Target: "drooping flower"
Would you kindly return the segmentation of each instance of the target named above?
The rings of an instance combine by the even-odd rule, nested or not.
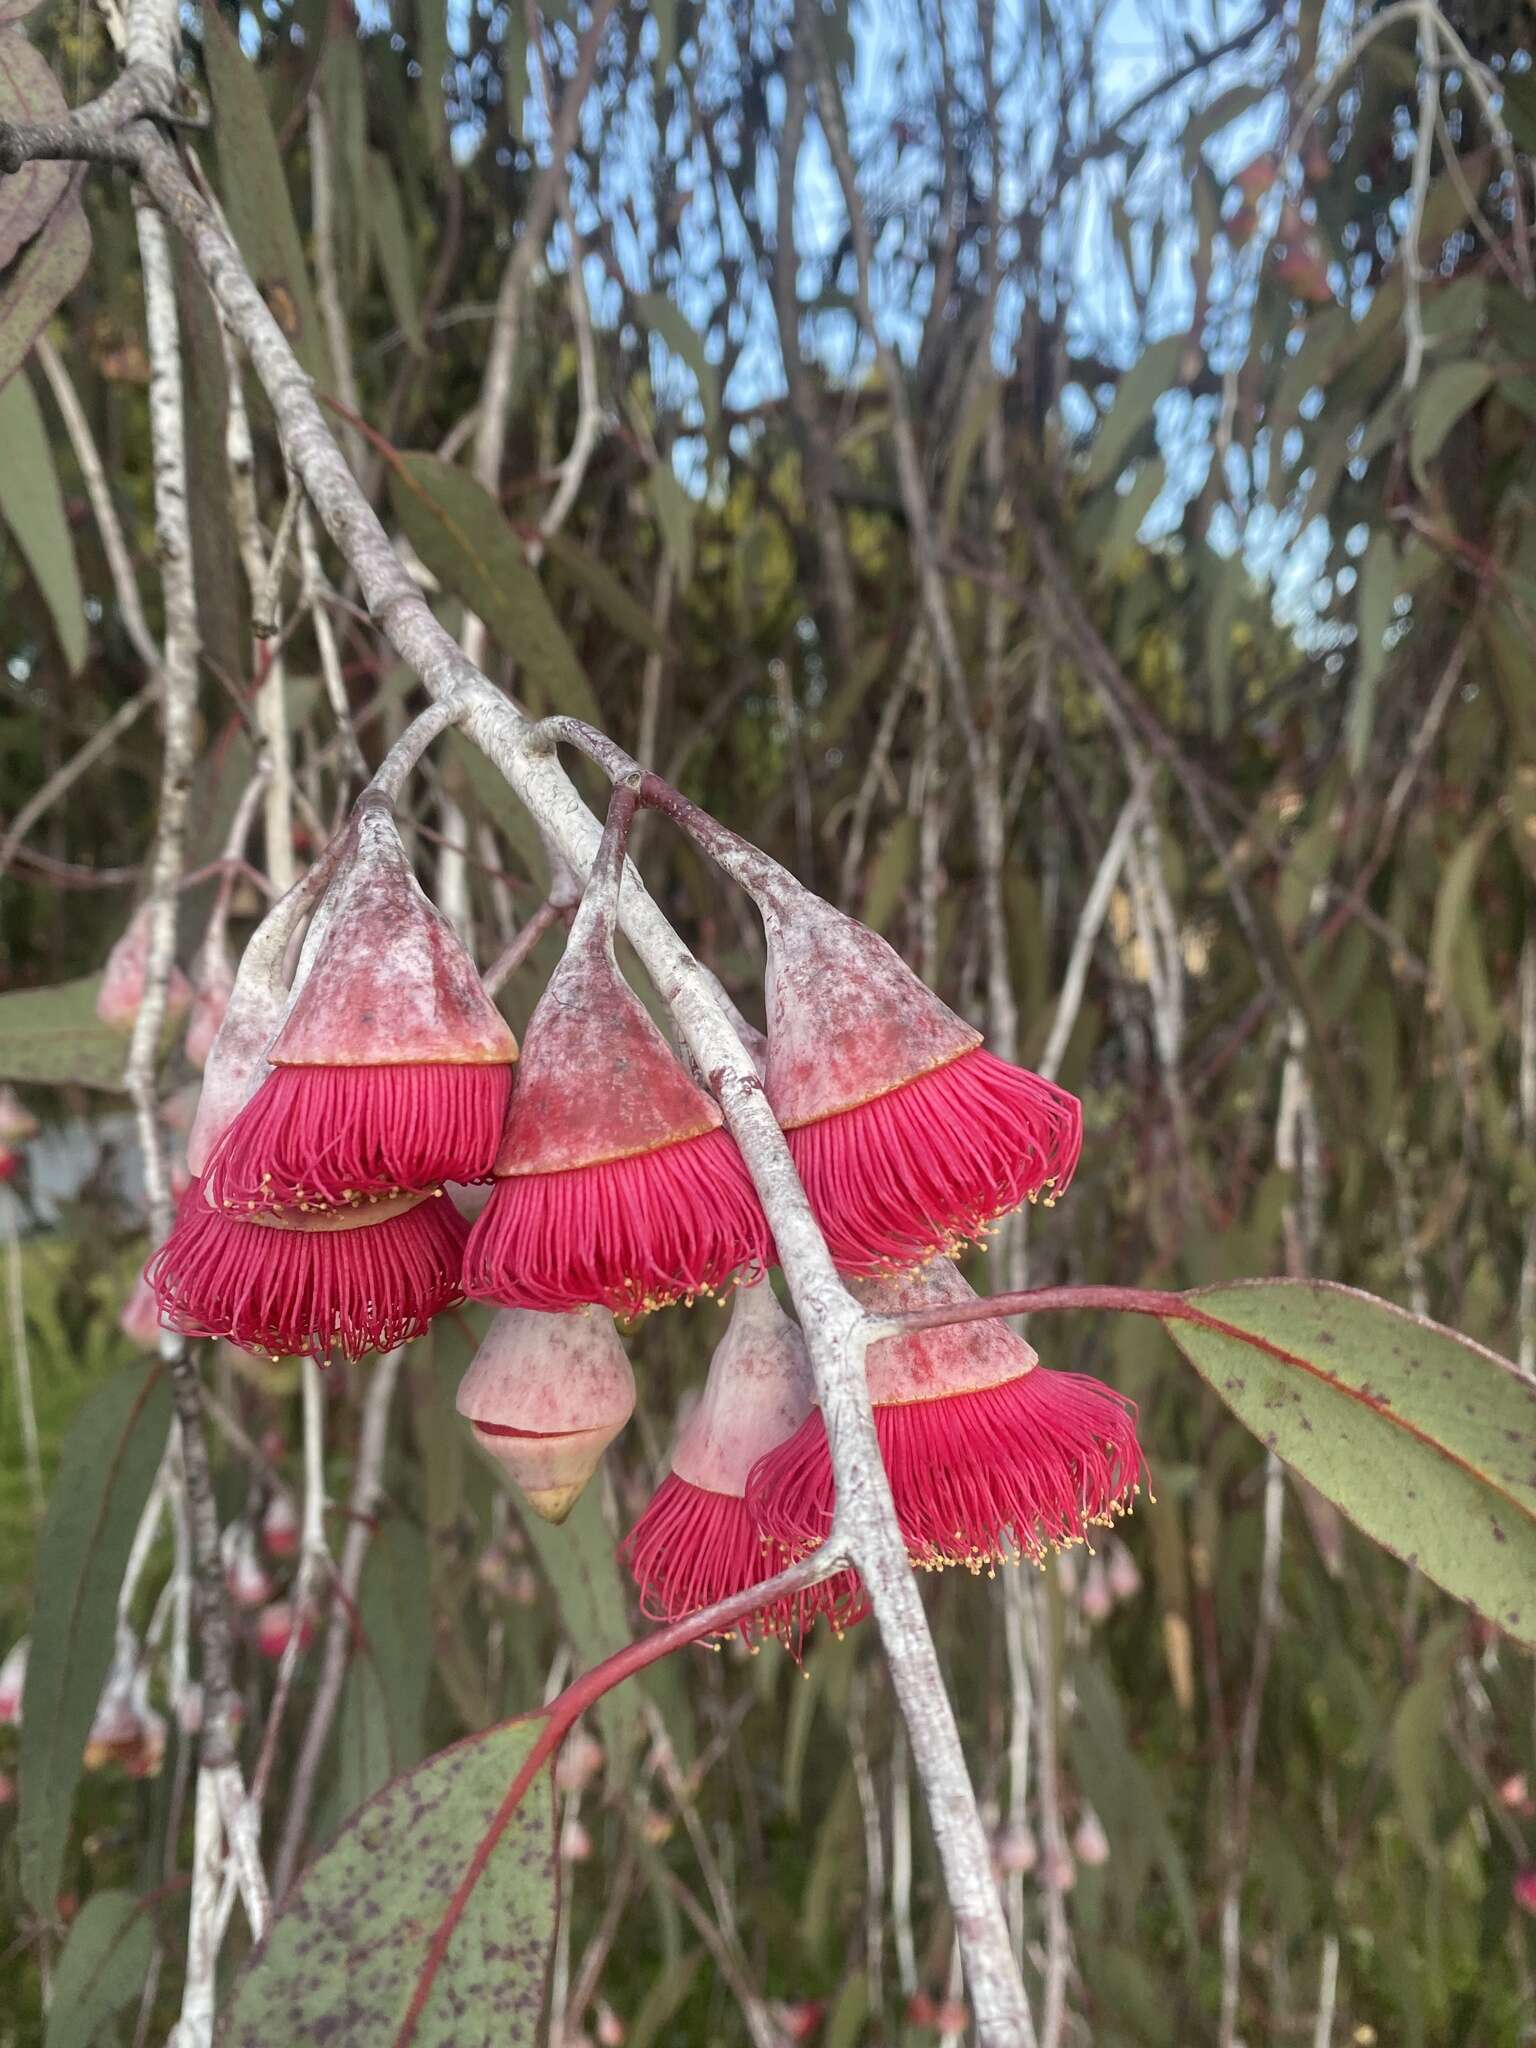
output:
[[[812,1380],[803,1340],[766,1285],[737,1293],[727,1333],[715,1351],[702,1397],[677,1436],[669,1473],[623,1544],[623,1553],[640,1591],[642,1612],[666,1623],[743,1591],[770,1575],[775,1567],[746,1507],[746,1478],[761,1457],[792,1435],[812,1409]],[[781,1637],[797,1649],[819,1602],[814,1593],[744,1616],[735,1628],[750,1643],[765,1635]]]
[[[174,1230],[146,1269],[166,1325],[187,1335],[227,1340],[241,1349],[275,1357],[306,1353],[323,1365],[334,1350],[350,1360],[407,1343],[424,1334],[435,1316],[462,1298],[461,1269],[468,1229],[441,1193],[383,1197],[349,1210],[308,1214],[292,1210],[242,1218],[213,1207],[203,1181],[194,1181],[179,1205]]]
[[[210,1160],[260,1074],[265,1050],[287,997],[281,970],[289,942],[314,895],[315,882],[306,877],[273,908],[246,948],[223,1023],[210,1053],[198,1110],[188,1142],[189,1187],[181,1200],[172,1232],[145,1271],[166,1325],[189,1335],[224,1338],[240,1348],[273,1356],[307,1352],[323,1364],[333,1349],[351,1359],[419,1337],[439,1311],[462,1298],[460,1275],[468,1228],[440,1192],[371,1198],[349,1209],[308,1213],[292,1208],[244,1217],[213,1205],[205,1178]]]
[[[382,798],[366,797],[357,806],[338,868],[305,949],[293,999],[265,1055],[270,1068],[207,1162],[210,1191],[220,1206],[245,1214],[277,1209],[340,1210],[375,1197],[426,1192],[446,1181],[473,1182],[491,1173],[511,1088],[516,1044],[453,930],[420,889],[401,845],[390,808]]]
[[[530,1020],[490,1202],[472,1230],[465,1275],[470,1294],[507,1305],[557,1313],[590,1303],[632,1315],[720,1288],[739,1268],[771,1262],[771,1238],[759,1202],[715,1101],[687,1075],[616,965],[613,935],[625,833],[617,818],[608,827],[560,963]]]
[[[634,1373],[609,1315],[598,1308],[579,1313],[552,1316],[528,1310],[505,1310],[494,1319],[458,1389],[457,1410],[469,1421],[479,1444],[503,1467],[535,1513],[554,1524],[566,1520],[608,1446],[634,1412]]]
[[[143,999],[151,940],[154,905],[146,900],[132,916],[127,928],[109,952],[96,1002],[96,1011],[99,1021],[126,1032],[132,1029]],[[175,1018],[185,1013],[192,1000],[192,989],[181,969],[173,964],[167,986],[166,1017]]]
[[[1073,1095],[984,1049],[980,1036],[925,987],[884,940],[776,870],[753,886],[768,941],[766,1090],[836,1264],[851,1274],[908,1270],[934,1252],[982,1241],[993,1220],[1042,1193],[1052,1200],[1070,1184],[1081,1147],[1081,1106]]]
[[[1081,1540],[1128,1508],[1143,1476],[1133,1405],[1091,1378],[1040,1368],[1035,1352],[1001,1320],[991,1319],[880,1339],[868,1351],[868,1378],[880,1448],[911,1563],[926,1570],[955,1565],[977,1572]],[[791,1439],[760,1461],[747,1482],[748,1510],[779,1556],[797,1557],[817,1546],[830,1531],[835,1489],[823,1418],[817,1408]],[[854,1282],[854,1292],[874,1312],[898,1312],[976,1298],[951,1263],[938,1259],[915,1275]]]

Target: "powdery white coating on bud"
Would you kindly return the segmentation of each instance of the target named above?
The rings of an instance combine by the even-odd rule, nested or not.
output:
[[[607,936],[600,930],[573,938],[529,1021],[520,1073],[495,1170],[499,1178],[553,1173],[640,1156],[719,1128],[724,1120],[717,1104],[686,1074],[637,996],[620,975]]]
[[[713,1355],[704,1392],[678,1436],[672,1459],[672,1474],[699,1487],[738,1497],[744,1493],[747,1474],[762,1455],[792,1434],[812,1408],[814,1387],[808,1356],[799,1328],[783,1313],[769,1285],[765,1284],[736,1293],[727,1332]]]
[[[502,1465],[537,1514],[552,1522],[564,1521],[592,1476],[605,1449],[628,1420],[636,1401],[634,1375],[609,1313],[596,1309],[569,1315],[547,1315],[527,1310],[504,1311],[495,1318],[458,1389],[456,1407],[473,1426],[477,1440]]]
[[[425,896],[407,860],[388,806],[366,800],[357,808],[354,843],[327,893],[325,931],[268,1056],[277,1065],[364,1066],[418,1064],[507,1064],[517,1057],[515,1038],[481,985],[473,963],[445,918]]]
[[[154,911],[154,905],[146,900],[134,914],[128,926],[109,953],[96,1003],[96,1014],[102,1023],[127,1032],[132,1029],[143,999]],[[192,989],[181,969],[173,965],[166,993],[166,1017],[173,1020],[184,1013],[192,1000]]]
[[[769,951],[765,986],[768,1020],[767,1097],[782,1126],[790,1128],[851,1109],[965,1053],[980,1043],[982,1037],[928,990],[884,939],[795,883],[786,874],[760,902]]]
[[[871,1399],[877,1406],[924,1400],[1001,1385],[1038,1366],[1037,1353],[1000,1318],[954,1325],[881,1340],[871,1346],[866,1359]],[[875,1313],[899,1313],[943,1302],[971,1302],[978,1298],[951,1261],[942,1257],[907,1275],[849,1280],[850,1291]]]
[[[1101,1821],[1092,1808],[1086,1808],[1083,1813],[1072,1836],[1072,1851],[1078,1863],[1088,1868],[1102,1867],[1110,1858],[1110,1843]]]

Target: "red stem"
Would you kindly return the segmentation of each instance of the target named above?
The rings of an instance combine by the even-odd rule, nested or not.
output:
[[[665,1627],[653,1635],[630,1644],[572,1682],[544,1712],[547,1721],[480,1840],[436,1928],[418,1976],[413,1996],[394,2037],[393,2048],[406,2048],[413,2041],[453,1934],[490,1858],[539,1771],[557,1751],[576,1721],[610,1689],[678,1648],[729,1627],[750,1612],[845,1568],[843,1559],[823,1563],[824,1550],[794,1564],[774,1578]],[[536,1718],[518,1715],[514,1721]]]

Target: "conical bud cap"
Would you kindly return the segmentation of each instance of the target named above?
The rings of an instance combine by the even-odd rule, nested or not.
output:
[[[923,985],[886,941],[782,875],[759,897],[768,943],[766,989],[768,1028],[766,1095],[780,1124],[788,1129],[844,1112],[885,1094],[975,1048],[982,1037]]]
[[[871,1400],[876,1407],[930,1400],[1002,1385],[1039,1365],[1035,1350],[998,1318],[942,1327],[879,1340],[870,1346],[867,1356],[867,1374]],[[978,1298],[949,1259],[937,1258],[914,1273],[894,1277],[850,1278],[846,1283],[859,1301],[874,1313],[900,1313],[944,1302],[972,1301]]]
[[[517,1058],[514,1036],[483,989],[473,963],[447,921],[422,891],[406,858],[389,807],[381,801],[363,801],[357,809],[354,844],[327,895],[325,933],[268,1056],[275,1065],[374,1066],[417,1064],[506,1064]]]
[[[150,901],[143,902],[108,955],[96,1004],[98,1020],[117,1029],[131,1030],[142,1003],[148,964],[154,907]],[[171,1020],[184,1014],[192,999],[192,989],[181,969],[173,964],[167,986],[166,1013]]]
[[[502,1177],[559,1172],[649,1153],[721,1127],[720,1107],[687,1075],[635,993],[620,975],[607,935],[600,929],[575,932],[530,1021],[519,1074],[495,1172]]]

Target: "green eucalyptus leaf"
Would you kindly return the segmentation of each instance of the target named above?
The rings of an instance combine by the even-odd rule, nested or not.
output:
[[[111,2027],[116,2014],[141,1998],[154,1953],[154,1933],[144,1902],[121,1890],[105,1890],[93,1894],[74,1917],[54,1968],[43,2048],[95,2048],[112,2038]]]
[[[90,1395],[70,1425],[50,1491],[37,1553],[35,1608],[24,1691],[20,1742],[18,1840],[23,1889],[36,1911],[51,1920],[59,1890],[74,1791],[113,1649],[115,1608],[128,1549],[165,1448],[170,1417],[169,1383],[158,1366],[136,1363],[116,1373]]]
[[[552,1792],[547,1774],[531,1786],[509,1817],[500,1809],[542,1728],[541,1720],[505,1724],[460,1742],[388,1785],[360,1811],[297,1881],[236,1984],[217,2034],[218,2048],[271,2048],[277,2042],[324,2041],[332,2048],[465,2048],[470,2036],[505,2048],[533,2048],[541,2040],[547,1976],[555,1933],[557,1886]]]
[[[1536,1642],[1536,1384],[1471,1340],[1361,1292],[1324,1282],[1256,1281],[1192,1292],[1191,1305],[1233,1327],[1230,1335],[1172,1319],[1166,1326],[1180,1349],[1245,1425],[1373,1539],[1524,1643]]]
[[[523,668],[525,692],[538,708],[565,713],[590,722],[600,722],[600,713],[590,686],[518,538],[489,493],[468,472],[431,454],[406,452],[391,458],[391,499],[405,534],[430,571],[481,618],[492,635]]]
[[[0,281],[0,387],[8,381],[26,357],[38,335],[82,278],[91,253],[91,234],[79,197],[83,173],[77,173],[70,190],[51,212],[42,228],[26,245]]]
[[[0,388],[0,519],[7,525],[50,614],[70,675],[78,674],[87,652],[87,630],[82,585],[59,480],[42,413],[28,378],[22,373]]]

